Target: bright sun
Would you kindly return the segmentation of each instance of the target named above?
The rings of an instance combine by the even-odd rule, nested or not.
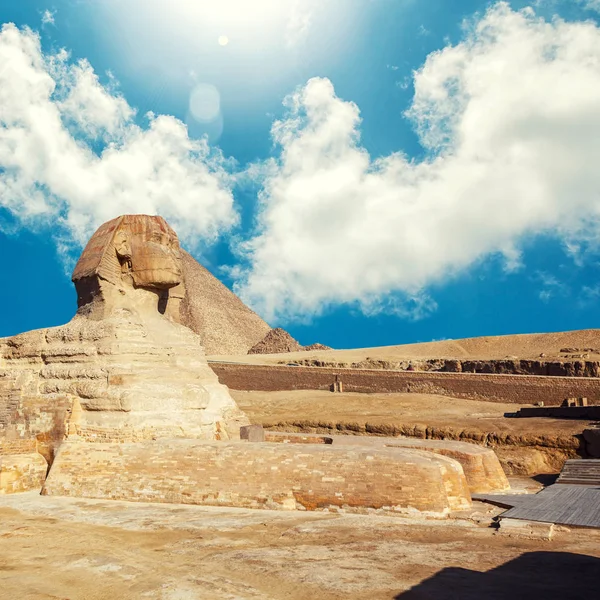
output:
[[[220,27],[221,31],[227,32],[218,39],[221,46],[221,39],[229,40],[232,32],[242,29],[247,33],[254,33],[263,34],[288,17],[293,11],[293,3],[282,0],[217,0],[170,0],[170,9],[172,14],[192,22],[196,21],[205,25],[212,25]]]

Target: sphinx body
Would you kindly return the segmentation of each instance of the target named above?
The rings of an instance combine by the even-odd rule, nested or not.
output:
[[[89,241],[73,272],[78,304],[76,316],[64,326],[33,331],[0,341],[0,494],[36,489],[45,494],[100,498],[304,510],[342,506],[427,512],[444,515],[471,507],[470,486],[476,490],[490,482],[490,460],[485,461],[466,448],[401,447],[399,443],[377,447],[357,441],[332,447],[239,441],[239,428],[249,422],[206,362],[200,336],[180,323],[182,314],[189,318],[180,247],[176,234],[161,217],[136,215],[120,217],[102,225]],[[454,457],[459,457],[468,469],[469,481],[462,466]],[[501,478],[494,478],[492,486],[505,485]]]
[[[75,437],[92,441],[120,442],[147,439],[184,437],[205,440],[232,439],[239,435],[239,427],[249,422],[207,364],[199,336],[178,322],[180,303],[185,293],[181,281],[180,250],[176,234],[161,217],[135,215],[120,217],[104,224],[90,240],[76,266],[73,277],[78,297],[78,312],[65,326],[33,331],[0,340],[0,438],[14,447],[21,441],[36,440],[39,452],[51,463],[57,449],[65,439]]]

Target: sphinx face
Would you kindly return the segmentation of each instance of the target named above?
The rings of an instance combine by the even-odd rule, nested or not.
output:
[[[157,222],[149,230],[133,232],[122,229],[115,234],[115,248],[124,271],[129,273],[137,287],[167,289],[177,286],[181,283],[181,259],[179,243],[177,237],[168,231],[164,231]]]
[[[134,301],[127,291],[136,289],[141,292],[135,295],[135,304],[139,306],[144,290],[158,293],[158,312],[167,315],[178,322],[179,304],[184,292],[179,241],[176,234],[162,217],[145,215],[123,215],[101,225],[87,244],[75,268],[72,278],[78,293],[78,306],[87,316],[96,315],[92,318],[104,318],[113,308],[122,307]],[[155,293],[147,297],[150,306],[156,299]]]

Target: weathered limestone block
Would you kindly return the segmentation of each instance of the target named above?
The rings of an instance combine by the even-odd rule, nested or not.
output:
[[[230,506],[252,508],[313,510],[334,507],[387,509],[411,512],[417,510],[440,516],[472,506],[469,492],[461,465],[452,459],[430,453],[396,448],[367,448],[331,447],[285,444],[226,442],[200,442],[192,440],[163,440],[153,442],[93,444],[69,440],[62,446],[44,487],[43,494],[140,501]]]
[[[9,494],[33,490],[41,490],[46,476],[48,466],[46,460],[37,452],[23,454],[14,454],[0,455],[0,495],[5,494]]]
[[[254,425],[241,426],[240,431],[240,436],[241,440],[252,442],[265,442],[265,433],[262,425]]]
[[[413,449],[429,452],[449,457],[460,463],[463,469],[469,489],[471,493],[480,493],[494,491],[503,491],[511,488],[495,452],[491,449],[464,442],[394,437],[358,436],[341,435],[323,436],[316,434],[307,434],[276,432],[269,431],[266,435],[266,440],[272,442],[302,444],[310,443],[319,444],[331,444],[344,447],[351,446],[374,449],[383,447]]]
[[[385,443],[389,446],[408,448],[413,448],[447,456],[456,460],[462,465],[471,493],[481,493],[493,491],[501,491],[510,489],[510,484],[494,451],[488,448],[464,442],[433,440],[425,440],[409,438],[396,438]]]

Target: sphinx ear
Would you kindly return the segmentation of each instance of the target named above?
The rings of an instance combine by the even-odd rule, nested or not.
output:
[[[116,252],[118,257],[123,260],[126,259],[131,259],[131,249],[128,238],[126,233],[120,230],[115,236],[114,243]]]

